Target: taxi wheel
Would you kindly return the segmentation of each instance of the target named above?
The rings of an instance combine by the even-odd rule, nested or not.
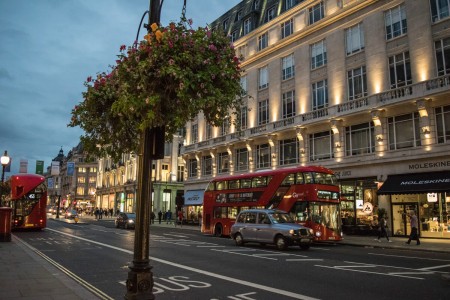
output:
[[[244,240],[241,234],[239,233],[238,232],[235,236],[235,242],[237,246],[243,246],[244,244]]]

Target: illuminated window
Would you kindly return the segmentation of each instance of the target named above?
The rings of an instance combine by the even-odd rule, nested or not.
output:
[[[256,168],[260,169],[262,168],[266,168],[270,167],[271,163],[270,154],[270,148],[269,144],[264,144],[260,145],[256,145]]]
[[[229,157],[228,152],[223,152],[218,154],[218,173],[224,173],[229,172]]]
[[[333,153],[332,146],[333,138],[330,130],[323,132],[311,134],[310,133],[309,138],[310,150],[309,157],[311,161],[327,159],[333,158]]]
[[[265,66],[259,69],[259,89],[263,89],[268,87],[268,68],[269,67]]]
[[[192,124],[191,129],[191,141],[192,145],[193,143],[197,143],[198,141],[198,124]]]
[[[236,149],[235,153],[236,155],[236,163],[235,165],[236,171],[244,171],[248,170],[249,154],[248,149],[246,148],[239,148],[241,149]]]
[[[240,128],[241,130],[245,130],[248,126],[247,124],[248,122],[248,110],[247,106],[243,106],[245,107],[241,107],[240,112],[239,118],[240,122]]]
[[[197,177],[198,163],[196,159],[189,159],[189,163],[188,168],[189,166],[188,175],[191,178]]]
[[[442,39],[435,42],[436,61],[438,72],[438,76],[449,74],[450,74],[450,38],[444,38],[446,39]]]
[[[204,176],[211,175],[212,173],[212,158],[209,154],[208,156],[203,156],[202,159],[202,166],[201,164],[202,174]]]
[[[241,84],[242,94],[240,95],[244,96],[247,95],[247,76],[245,75],[240,78],[240,86]]]

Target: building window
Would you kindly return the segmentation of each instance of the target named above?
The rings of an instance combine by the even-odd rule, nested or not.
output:
[[[293,7],[298,3],[298,0],[286,0],[284,1],[285,5],[285,10],[288,10]]]
[[[243,106],[245,107],[241,107],[240,112],[239,121],[240,119],[240,130],[244,130],[247,129],[248,117],[248,110],[247,106]]]
[[[242,10],[239,10],[236,15],[235,21],[238,21],[242,19]]]
[[[309,136],[310,151],[309,155],[311,161],[327,159],[333,158],[332,144],[333,140],[332,136],[330,131],[326,131],[324,132],[316,133]]]
[[[319,42],[312,45],[311,46],[311,69],[315,69],[324,65],[327,63],[327,54],[325,42],[323,40]]]
[[[299,151],[299,144],[298,139],[294,138],[290,139],[282,140],[279,143],[279,165],[297,164],[299,161],[298,153]]]
[[[248,170],[249,154],[248,149],[246,148],[239,148],[241,149],[236,149],[236,163],[235,165],[236,171],[244,171]]]
[[[401,87],[412,83],[411,68],[410,63],[409,52],[405,52],[389,57],[390,81],[391,85],[391,89]]]
[[[359,68],[358,68],[348,71],[348,85],[349,101],[354,100],[368,95],[367,89],[366,68],[367,67],[363,66]]]
[[[321,2],[309,8],[309,23],[310,25],[324,18],[324,6],[323,2]]]
[[[268,47],[268,32],[264,33],[258,37],[258,51],[260,51]]]
[[[202,156],[202,175],[205,176],[212,175],[212,157],[209,155],[205,156]]]
[[[198,141],[198,124],[192,124],[191,127],[191,144],[197,143]]]
[[[259,89],[263,89],[268,87],[268,68],[269,67],[265,66],[259,69]]]
[[[284,119],[295,116],[296,112],[295,97],[295,91],[294,90],[290,91],[289,91],[282,94],[282,118]]]
[[[261,145],[257,145],[256,148],[256,168],[259,169],[266,168],[270,167],[271,163],[270,162],[270,148],[269,144],[263,144]]]
[[[276,9],[275,5],[273,6],[272,6],[266,10],[265,18],[265,22],[268,22],[272,20],[276,17]]]
[[[189,159],[189,168],[188,177],[191,178],[197,177],[198,168],[198,164],[197,159]]]
[[[395,150],[417,146],[421,146],[420,134],[419,119],[419,115],[417,112],[388,118],[388,130],[389,150]]]
[[[362,24],[360,23],[356,25],[347,29],[346,30],[346,47],[347,55],[351,55],[352,54],[363,50],[365,44],[363,31]]]
[[[229,20],[228,18],[226,19],[222,22],[222,27],[224,32],[226,32],[228,30]]]
[[[229,172],[229,156],[227,152],[223,152],[218,154],[218,173],[220,174],[224,173]]]
[[[385,12],[386,39],[389,40],[407,33],[407,27],[406,14],[404,5],[400,5]]]
[[[205,140],[208,140],[212,138],[212,132],[213,126],[205,120]]]
[[[249,33],[252,29],[252,25],[251,18],[246,18],[248,19],[244,20],[244,25],[243,23],[244,29],[244,35]]]
[[[442,19],[446,18],[450,16],[450,0],[430,0],[432,16],[432,22],[436,22]]]
[[[438,76],[449,74],[450,74],[450,38],[444,38],[446,39],[439,40],[435,42],[436,61],[437,65],[438,72]]]
[[[240,78],[241,91],[241,95],[243,96],[247,95],[247,76],[245,75]]]
[[[260,0],[254,0],[253,3],[253,8],[254,10],[258,10],[260,6]]]
[[[282,39],[292,34],[293,32],[293,19],[291,19],[287,21],[283,23],[282,22],[281,29],[281,37]]]
[[[361,155],[361,154],[374,153],[375,151],[375,140],[374,127],[372,122],[368,122],[370,123],[365,123],[346,127],[346,141],[345,145],[346,149],[346,156]]]
[[[328,97],[327,84],[327,80],[323,80],[312,84],[312,110],[316,110],[324,108],[328,106]]]
[[[436,107],[435,110],[436,117],[437,137],[437,142],[440,143],[446,143],[450,142],[450,105],[448,106],[440,107]]]
[[[232,43],[236,41],[237,40],[239,36],[238,35],[238,31],[236,30],[232,32],[230,38]]]
[[[221,136],[225,136],[225,135],[229,134],[230,130],[230,119],[231,118],[227,117],[223,120],[223,123],[221,127]]]
[[[265,99],[258,102],[258,125],[263,125],[268,123],[269,121],[269,99]]]
[[[293,54],[291,54],[287,56],[282,58],[282,80],[286,80],[291,78],[294,77],[295,73],[294,58]]]
[[[77,177],[77,183],[86,183],[86,178],[84,177]]]
[[[177,169],[177,182],[183,182],[184,180],[184,166],[178,166]]]

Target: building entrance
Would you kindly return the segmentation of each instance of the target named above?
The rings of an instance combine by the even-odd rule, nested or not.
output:
[[[392,236],[407,236],[411,233],[411,229],[409,220],[407,216],[411,211],[415,211],[419,215],[418,204],[416,203],[403,203],[399,204],[392,204]],[[418,218],[421,217],[417,214]],[[420,230],[419,233],[420,235]]]

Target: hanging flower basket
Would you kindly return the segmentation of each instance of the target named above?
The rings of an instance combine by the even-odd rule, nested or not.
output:
[[[152,23],[151,30],[140,43],[129,47],[121,46],[116,66],[112,67],[111,73],[100,73],[95,80],[88,78],[84,85],[88,88],[83,94],[83,101],[72,110],[72,119],[69,126],[79,126],[86,131],[82,141],[89,153],[103,151],[115,157],[133,151],[137,148],[140,132],[146,128],[165,126],[166,134],[169,138],[200,112],[204,113],[206,120],[213,125],[219,126],[227,116],[241,106],[240,62],[228,37],[219,31],[212,31],[207,28],[191,29],[192,21],[183,20],[178,23],[172,23],[164,28]]]

